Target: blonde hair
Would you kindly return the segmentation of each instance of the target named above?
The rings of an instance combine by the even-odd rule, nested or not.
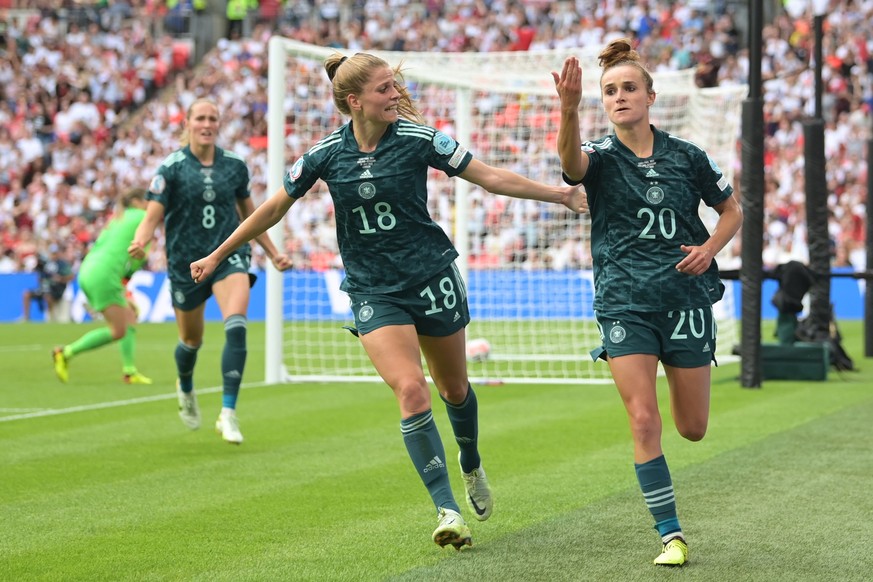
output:
[[[182,147],[189,145],[190,141],[188,122],[189,122],[193,111],[194,107],[200,104],[208,104],[214,107],[217,113],[218,111],[218,107],[216,102],[209,98],[203,97],[195,100],[189,107],[186,113],[186,122],[182,130],[180,138],[180,143]]]
[[[649,71],[641,64],[641,56],[632,46],[629,39],[624,38],[612,41],[604,48],[598,56],[599,61],[599,65],[602,69],[601,82],[604,74],[611,69],[620,66],[632,66],[638,69],[642,74],[645,81],[648,93],[654,93],[653,84],[653,78]]]
[[[341,113],[350,116],[351,110],[347,101],[348,96],[352,94],[361,94],[365,85],[369,81],[373,71],[390,66],[387,62],[380,58],[367,53],[357,53],[351,57],[347,57],[339,53],[334,53],[325,60],[324,67],[333,87],[333,96],[334,104]],[[395,78],[395,87],[401,95],[398,105],[398,112],[400,116],[413,121],[424,123],[424,118],[415,105],[411,95],[404,83],[401,66],[392,67]]]

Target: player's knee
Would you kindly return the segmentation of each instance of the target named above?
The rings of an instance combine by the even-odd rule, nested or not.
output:
[[[120,340],[127,334],[127,326],[111,326],[110,328],[112,341],[116,341]]]
[[[682,437],[690,441],[695,442],[702,440],[707,432],[707,423],[705,421],[699,422],[687,423],[683,425],[677,425],[677,430]]]
[[[648,409],[635,410],[629,411],[629,419],[631,431],[635,441],[643,443],[647,442],[653,439],[660,439],[661,427],[661,421],[660,416],[656,411],[652,411]]]
[[[443,399],[453,404],[461,404],[466,399],[469,383],[466,378],[462,378],[455,381],[437,383],[437,386]]]
[[[411,378],[400,379],[392,387],[403,410],[425,411],[430,407],[430,393],[429,388],[426,382],[410,377]]]

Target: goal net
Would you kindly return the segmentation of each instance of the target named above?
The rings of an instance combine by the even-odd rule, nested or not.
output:
[[[472,381],[486,383],[516,382],[586,383],[611,381],[606,364],[592,362],[588,352],[601,343],[592,313],[593,289],[587,215],[576,215],[562,206],[492,195],[465,181],[431,169],[429,177],[429,204],[432,217],[448,233],[461,255],[457,263],[467,283],[472,322],[467,329],[467,339],[484,338],[491,344],[490,358],[468,364]],[[561,172],[556,147],[560,108],[550,71],[560,71],[566,57],[574,54],[582,59],[585,84],[580,112],[584,139],[594,139],[611,131],[601,104],[598,85],[600,73],[594,53],[557,51],[508,53],[392,53],[373,51],[393,66],[402,63],[405,80],[427,122],[453,137],[482,161],[546,183],[561,184]],[[268,270],[266,381],[379,380],[358,341],[342,327],[354,323],[347,296],[338,289],[343,276],[335,234],[331,200],[326,185],[319,182],[270,233],[295,259],[295,268],[284,273]],[[280,188],[285,170],[317,141],[346,121],[334,108],[322,61],[335,50],[275,37],[270,42],[269,85],[269,192]],[[707,150],[731,180],[736,158],[744,87],[704,90],[695,87],[692,70],[654,74],[657,98],[651,114],[654,125],[693,141]],[[738,337],[732,287],[716,306],[720,352],[727,355]],[[701,212],[711,227],[715,214],[703,206]]]

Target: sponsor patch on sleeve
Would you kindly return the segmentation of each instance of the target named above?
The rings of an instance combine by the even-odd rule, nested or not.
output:
[[[453,152],[457,144],[454,139],[438,130],[434,135],[432,142],[437,153],[441,155],[447,155]]]
[[[458,168],[468,151],[465,147],[459,145],[450,159],[448,163],[450,167],[454,168]]]
[[[728,186],[728,181],[727,179],[723,174],[720,179],[717,181],[717,185],[721,191],[724,191]]]
[[[301,176],[303,169],[303,158],[301,157],[294,163],[288,173],[290,182],[294,182]]]
[[[581,150],[587,154],[591,154],[595,153],[595,149],[587,145],[581,145]]]
[[[165,179],[162,175],[158,174],[152,178],[149,188],[149,191],[155,194],[159,195],[163,193],[165,189],[166,185]]]

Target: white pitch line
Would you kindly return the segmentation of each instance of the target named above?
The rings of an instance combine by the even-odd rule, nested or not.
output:
[[[0,346],[0,353],[27,352],[38,351],[42,350],[44,346],[40,344],[32,344],[30,345],[10,345]]]
[[[14,415],[0,417],[0,423],[4,422],[59,415],[132,405],[176,398],[176,393],[170,394],[161,394],[117,401],[103,402],[58,409],[26,409],[33,411]],[[218,386],[197,390],[197,394],[208,394],[222,391],[222,387]],[[241,385],[241,389],[267,385],[263,383]],[[1,412],[9,409],[0,409]]]

